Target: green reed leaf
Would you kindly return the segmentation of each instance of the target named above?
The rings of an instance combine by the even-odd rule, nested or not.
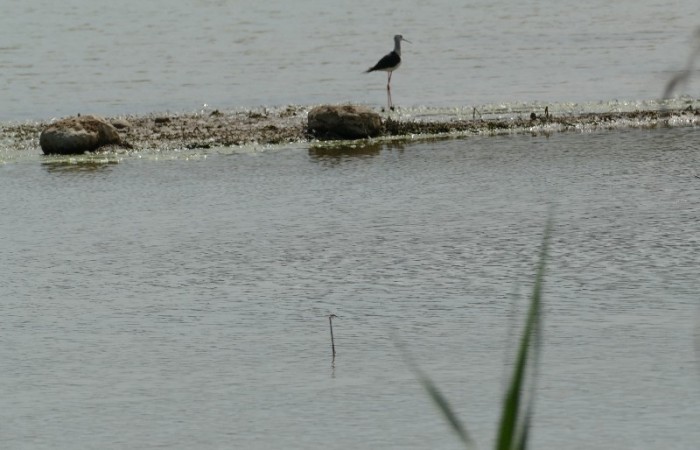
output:
[[[531,391],[523,412],[521,410],[521,403],[525,394],[524,386],[528,363],[531,363],[530,367],[536,367],[539,358],[541,326],[541,296],[547,256],[549,239],[551,232],[551,218],[547,224],[539,257],[538,267],[525,328],[520,341],[519,350],[513,374],[504,401],[501,419],[498,432],[496,449],[501,450],[526,449],[533,404],[533,396]],[[534,382],[529,389],[534,390]]]

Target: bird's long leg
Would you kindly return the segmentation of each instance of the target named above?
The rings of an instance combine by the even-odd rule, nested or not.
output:
[[[393,110],[393,103],[391,97],[390,82],[392,73],[390,70],[388,73],[387,92],[387,98],[388,108],[392,110]]]

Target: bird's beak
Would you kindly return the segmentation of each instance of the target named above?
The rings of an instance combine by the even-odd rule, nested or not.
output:
[[[411,42],[403,38],[402,37],[402,41],[406,42],[411,43]]]

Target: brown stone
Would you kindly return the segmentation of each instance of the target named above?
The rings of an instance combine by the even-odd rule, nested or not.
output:
[[[80,154],[98,149],[100,147],[111,144],[119,144],[121,140],[116,128],[100,117],[88,115],[66,118],[53,123],[43,130],[40,136],[40,145],[44,154]]]
[[[364,106],[346,105],[324,105],[313,108],[308,114],[308,131],[316,137],[335,139],[358,139],[379,136],[383,128],[380,115],[369,108]]]

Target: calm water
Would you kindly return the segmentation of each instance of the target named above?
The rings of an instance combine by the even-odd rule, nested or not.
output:
[[[549,102],[578,102],[659,98],[666,80],[687,64],[694,29],[700,25],[700,11],[696,0],[587,1],[569,0],[554,2],[487,0],[464,3],[449,0],[425,1],[307,1],[303,2],[215,0],[167,1],[4,0],[0,22],[0,120],[46,119],[82,113],[109,115],[174,111],[194,111],[204,106],[223,109],[272,105],[354,102],[385,105],[385,74],[361,74],[392,48],[392,35],[400,33],[413,42],[404,46],[404,63],[392,81],[393,101],[400,106],[456,106],[538,101]],[[696,76],[675,94],[700,95],[700,77]]]
[[[354,151],[299,145],[55,158],[16,148],[0,136],[0,393],[0,447],[14,449],[253,449],[460,448],[397,352],[395,340],[405,342],[418,362],[446,392],[482,449],[491,447],[516,324],[521,321],[547,214],[553,210],[555,229],[546,288],[545,338],[532,447],[547,450],[605,448],[696,449],[700,438],[700,361],[693,343],[699,334],[700,138],[697,128],[668,129],[373,143]],[[47,119],[81,112],[109,115],[170,111],[349,101],[379,106],[385,102],[384,75],[360,73],[391,48],[391,35],[401,32],[414,43],[404,46],[404,64],[391,81],[397,105],[466,113],[472,105],[512,106],[544,101],[575,109],[577,101],[601,111],[659,97],[667,79],[687,62],[693,29],[700,24],[696,0],[670,2],[480,2],[465,6],[452,2],[286,2],[200,1],[100,2],[7,1],[0,19],[0,121]],[[327,314],[340,315],[334,326],[339,357],[331,364]],[[698,97],[700,86],[697,76],[676,93]]]
[[[546,291],[545,335],[533,449],[638,448],[694,449],[700,440],[700,368],[693,342],[700,320],[698,263],[700,227],[699,133],[695,128],[665,130],[475,138],[372,146],[355,153],[298,147],[240,153],[227,148],[200,153],[147,154],[68,161],[31,155],[0,165],[0,225],[3,231],[0,291],[0,358],[3,362],[0,444],[12,449],[71,448],[306,448],[459,448],[453,437],[396,351],[393,335],[398,336],[450,397],[482,448],[491,446],[508,355],[513,351],[509,330],[526,306],[513,295],[528,293],[547,212],[554,206],[555,228]],[[331,368],[327,313],[340,315],[334,326],[339,355]]]

